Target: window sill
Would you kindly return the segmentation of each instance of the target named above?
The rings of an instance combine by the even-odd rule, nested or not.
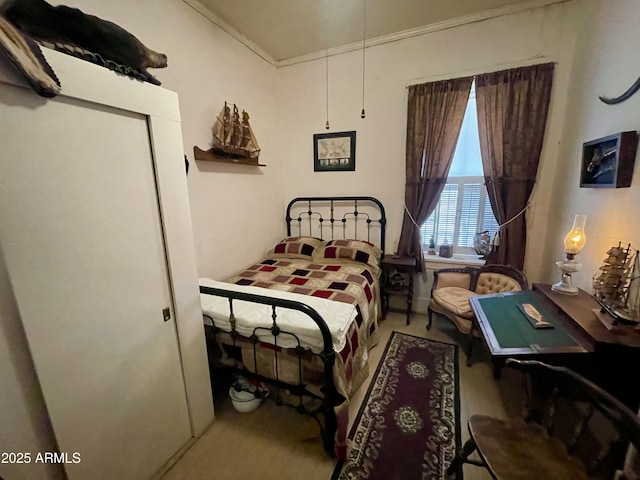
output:
[[[424,261],[426,269],[433,270],[437,270],[443,268],[454,268],[458,266],[462,267],[467,266],[481,266],[485,264],[485,260],[481,259],[479,255],[459,254],[455,254],[451,257],[445,258],[438,255],[429,255],[425,253],[424,256]]]

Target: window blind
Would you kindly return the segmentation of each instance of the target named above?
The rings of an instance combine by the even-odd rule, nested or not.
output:
[[[437,245],[446,243],[454,245],[454,250],[463,253],[472,253],[474,236],[479,232],[486,230],[490,231],[492,238],[497,230],[498,225],[493,215],[482,177],[452,177],[444,188],[437,206],[421,228],[422,242],[426,249],[432,237]]]

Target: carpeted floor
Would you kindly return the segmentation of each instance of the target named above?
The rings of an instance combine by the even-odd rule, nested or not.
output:
[[[347,460],[337,465],[331,480],[361,479],[400,480],[422,480],[441,479],[460,442],[457,346],[438,342],[393,331],[349,436],[351,447]]]

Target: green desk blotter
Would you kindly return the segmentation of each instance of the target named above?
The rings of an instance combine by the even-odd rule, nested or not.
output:
[[[555,315],[552,306],[545,303],[530,290],[509,294],[502,294],[484,297],[477,297],[476,302],[480,305],[482,313],[501,348],[525,348],[535,344],[543,348],[561,346],[574,346],[579,345],[565,329],[559,315]],[[532,328],[531,324],[522,318],[523,314],[517,305],[531,303],[542,315],[547,322],[552,324],[555,328]]]

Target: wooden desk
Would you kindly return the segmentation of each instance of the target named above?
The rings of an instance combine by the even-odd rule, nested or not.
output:
[[[383,312],[383,318],[386,318],[386,314],[390,310],[389,303],[389,299],[390,295],[399,295],[406,296],[406,313],[407,317],[406,324],[410,325],[410,317],[412,309],[412,298],[413,294],[416,259],[413,257],[389,255],[385,255],[382,260],[382,293],[381,297]]]
[[[477,300],[484,297],[472,298],[471,303],[477,318],[478,327],[491,354],[495,365],[494,374],[499,376],[500,369],[505,359],[509,356],[535,358],[548,363],[567,366],[593,381],[628,405],[632,410],[637,411],[640,401],[640,375],[636,372],[640,366],[640,332],[631,325],[619,325],[616,331],[608,331],[591,310],[600,306],[587,292],[580,290],[578,295],[574,296],[563,295],[552,291],[550,285],[535,283],[531,293],[538,304],[549,316],[550,320],[568,333],[577,345],[557,345],[551,346],[527,345],[515,350],[501,347],[482,308]]]
[[[529,291],[501,293],[471,297],[470,302],[475,314],[475,322],[491,355],[494,366],[494,377],[499,378],[501,369],[507,358],[536,359],[550,363],[559,363],[557,358],[562,355],[566,362],[568,355],[584,355],[593,351],[591,344],[584,339],[577,329],[572,329],[546,300],[536,292]],[[554,328],[535,329],[518,306],[526,303],[532,304]]]
[[[614,331],[608,331],[593,313],[592,309],[601,309],[600,305],[586,292],[580,289],[577,296],[565,295],[552,291],[550,285],[533,283],[533,291],[541,294],[553,304],[557,312],[564,315],[579,328],[581,332],[593,346],[594,350],[619,346],[633,348],[640,348],[640,332],[631,325],[619,324]]]
[[[550,285],[542,284],[533,284],[533,290],[544,297],[547,301],[554,305],[559,313],[563,314],[565,319],[579,329],[585,340],[591,342],[593,352],[588,362],[583,366],[579,366],[575,369],[580,373],[593,381],[628,405],[633,411],[637,411],[640,404],[640,376],[637,371],[640,366],[640,332],[632,325],[619,324],[615,330],[609,331],[604,326],[595,316],[592,309],[601,307],[587,292],[580,290],[578,296],[567,296],[551,291]]]

